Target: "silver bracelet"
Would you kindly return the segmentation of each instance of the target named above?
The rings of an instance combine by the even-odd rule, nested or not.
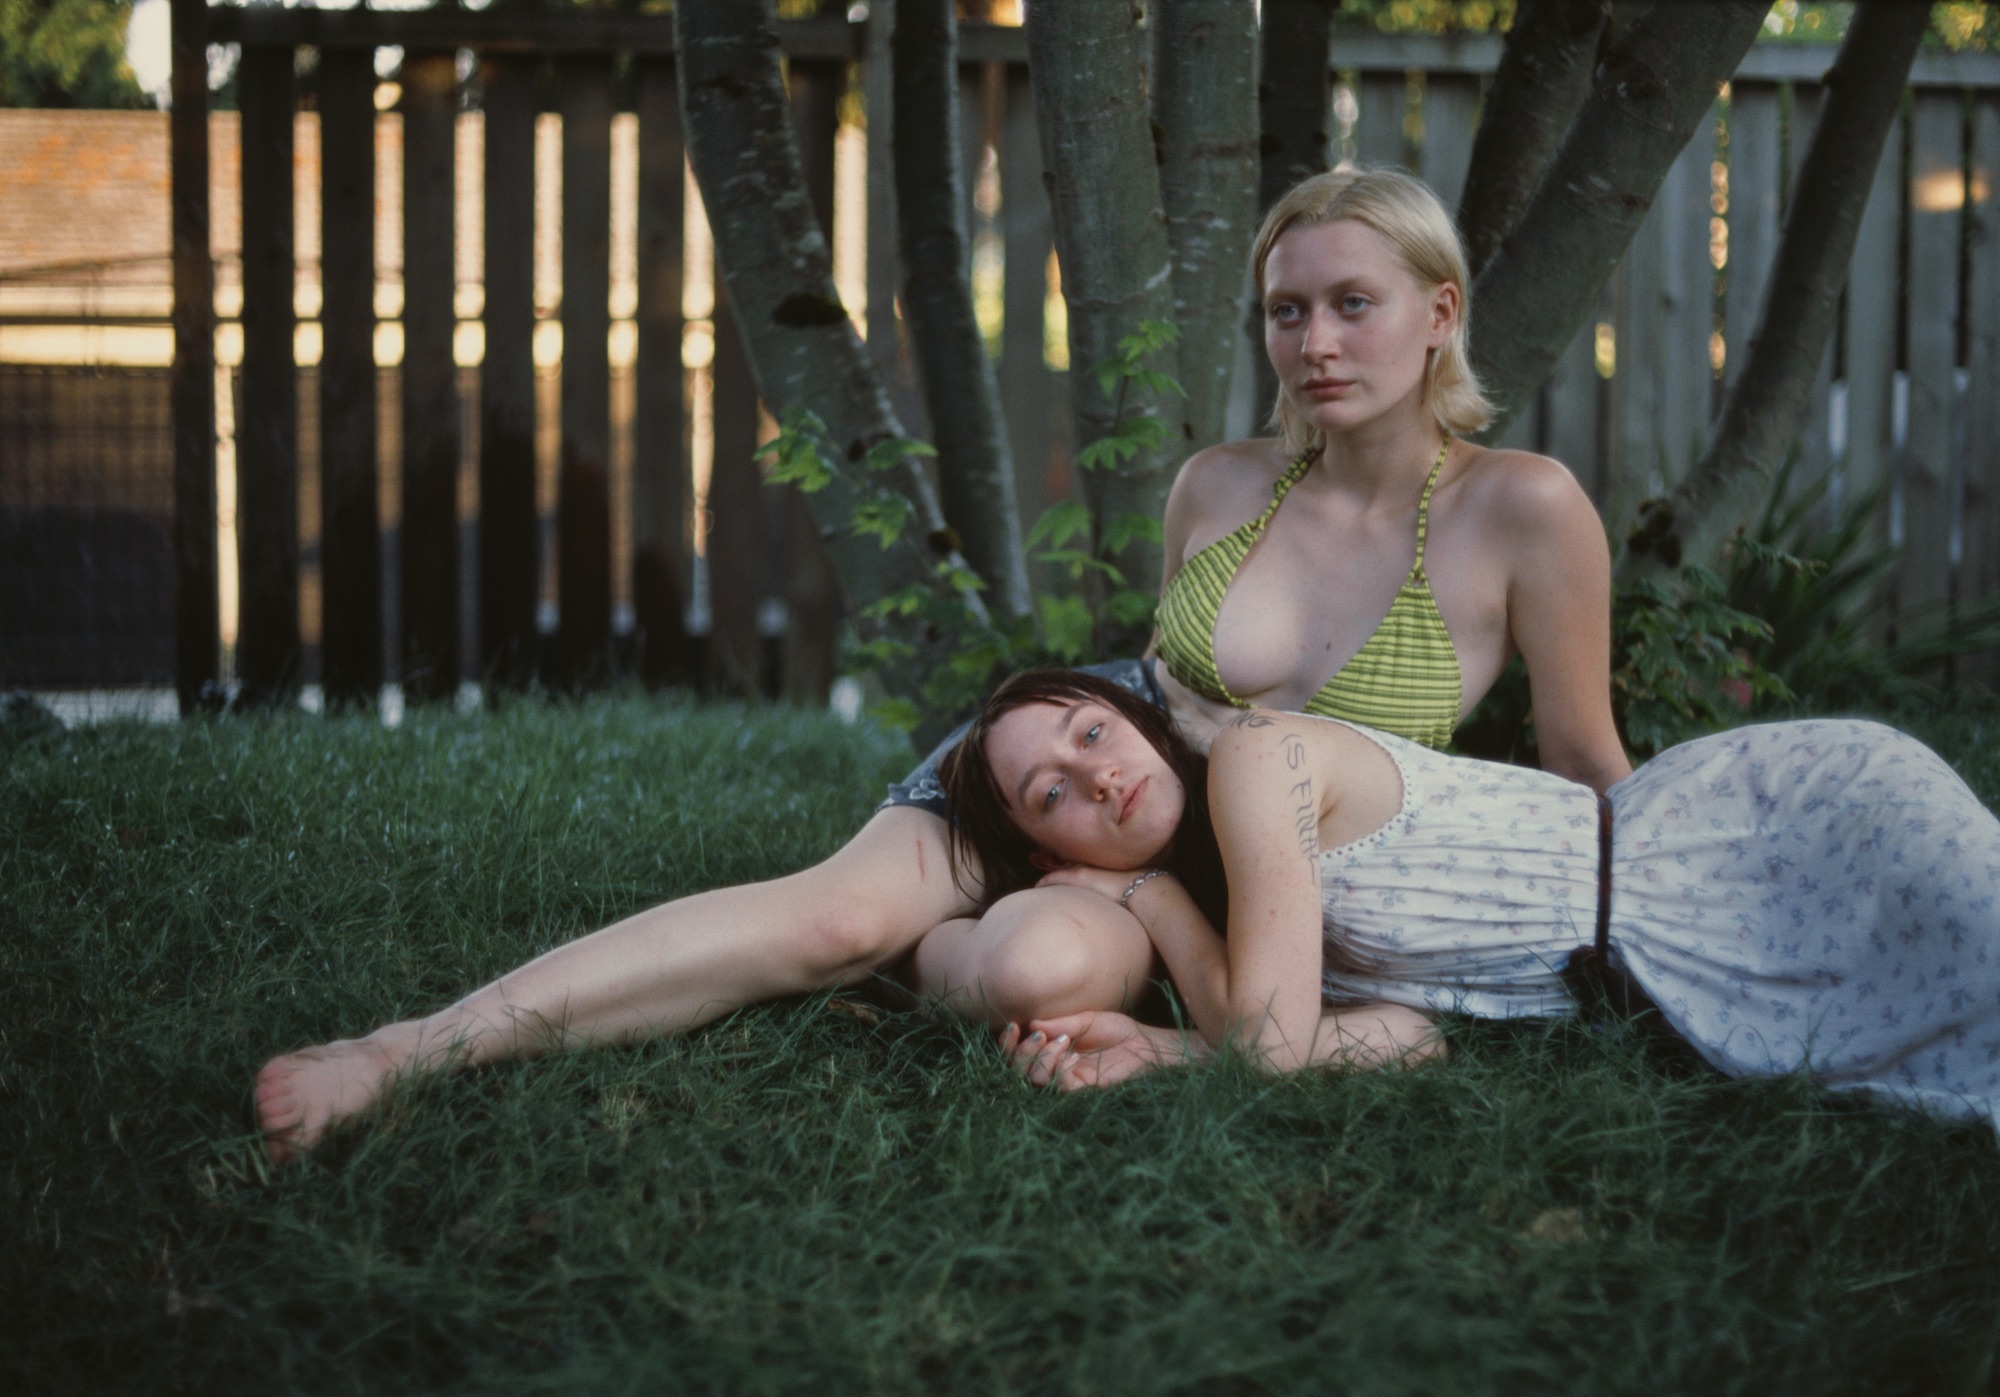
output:
[[[1141,886],[1150,880],[1168,873],[1169,869],[1157,868],[1141,874],[1130,883],[1119,900],[1120,907],[1129,910],[1131,900]]]

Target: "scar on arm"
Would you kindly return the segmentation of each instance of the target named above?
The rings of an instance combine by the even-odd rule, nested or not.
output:
[[[924,841],[920,835],[914,841],[918,867],[918,883],[924,882],[926,877],[926,866],[924,850]]]

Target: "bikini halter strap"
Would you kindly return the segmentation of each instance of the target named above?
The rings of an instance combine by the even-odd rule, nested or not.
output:
[[[1428,526],[1428,511],[1431,499],[1452,440],[1450,435],[1446,434],[1420,497],[1417,519],[1416,551],[1412,571],[1414,575],[1423,569]]]

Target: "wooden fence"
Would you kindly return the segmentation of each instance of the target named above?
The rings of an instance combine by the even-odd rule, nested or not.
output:
[[[388,677],[420,696],[449,694],[464,676],[587,685],[632,662],[647,677],[817,698],[830,682],[839,612],[825,559],[803,510],[761,484],[751,460],[760,427],[755,390],[718,281],[704,364],[685,312],[684,163],[669,22],[635,15],[179,7],[177,41],[241,45],[242,371],[237,425],[241,606],[235,671],[246,686],[285,689],[307,670],[300,620],[300,516],[317,531],[318,677],[332,698],[367,698]],[[2000,591],[1994,498],[2000,475],[2000,243],[1993,210],[2000,157],[2000,59],[1924,54],[1871,196],[1840,321],[1801,444],[1801,484],[1831,476],[1833,498],[1884,487],[1883,538],[1905,547],[1898,601],[1968,600]],[[1556,374],[1507,438],[1565,460],[1613,520],[1682,473],[1699,452],[1728,370],[1742,359],[1832,50],[1758,47],[1674,168],[1616,276]],[[1047,322],[1050,243],[1021,32],[968,24],[960,40],[969,198],[988,179],[970,222],[999,265],[999,372],[1026,520],[1069,489],[1061,343]],[[1407,163],[1455,205],[1499,39],[1338,38],[1332,157]],[[206,224],[177,192],[207,187],[193,139],[175,141],[181,347],[178,450],[180,683],[184,702],[215,676],[213,430],[196,391],[213,380]],[[818,20],[782,24],[805,174],[824,227],[834,228],[835,153],[843,101],[886,104],[885,36],[861,22]],[[867,190],[867,332],[912,432],[926,430],[896,333],[893,203],[883,140],[869,137]],[[561,115],[561,373],[537,377],[534,245],[537,115]],[[378,136],[376,49],[400,46],[401,305],[379,304],[374,217]],[[320,156],[318,364],[296,367],[294,113],[316,110]],[[483,113],[482,305],[467,315],[453,257],[454,122],[466,107]],[[636,300],[611,307],[611,133],[620,108],[637,117]],[[554,487],[537,507],[537,427],[555,436]],[[468,320],[484,329],[477,371],[456,368],[453,344]],[[400,366],[385,378],[375,348],[381,323],[401,324]],[[1232,429],[1252,425],[1247,342],[1240,352]],[[388,440],[399,465],[390,509],[379,508],[378,448]],[[612,363],[613,309],[628,324],[629,363]],[[200,119],[200,90],[177,91],[176,125]],[[541,606],[540,560],[551,551],[554,607]],[[696,451],[711,463],[696,511]]]

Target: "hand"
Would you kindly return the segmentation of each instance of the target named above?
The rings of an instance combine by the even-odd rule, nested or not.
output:
[[[1113,870],[1081,864],[1068,864],[1045,874],[1038,882],[1039,887],[1070,886],[1096,892],[1116,902],[1121,899],[1134,880],[1148,870],[1143,869]]]
[[[1001,1049],[1030,1083],[1039,1086],[1052,1083],[1062,1090],[1111,1086],[1156,1068],[1181,1064],[1207,1055],[1205,1045],[1182,1030],[1147,1026],[1115,1011],[1095,1011],[1030,1022],[1024,1037],[1021,1026],[1010,1023],[1001,1035]]]

